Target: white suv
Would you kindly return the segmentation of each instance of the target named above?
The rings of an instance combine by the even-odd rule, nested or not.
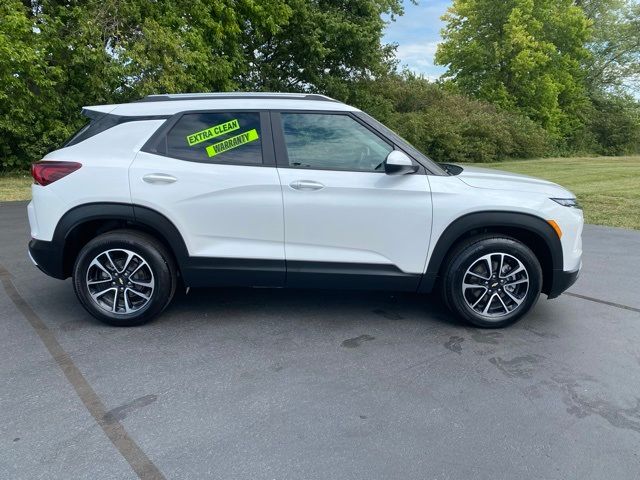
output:
[[[83,112],[91,121],[65,145],[33,165],[33,199],[28,208],[32,239],[29,245],[31,259],[44,272],[60,280],[72,276],[75,291],[84,308],[105,323],[126,326],[145,323],[165,310],[180,283],[183,287],[248,286],[382,289],[426,293],[438,286],[449,309],[480,327],[499,327],[513,322],[532,308],[541,292],[555,298],[576,280],[581,265],[583,216],[572,193],[548,181],[496,171],[435,163],[364,112],[321,95],[231,93],[211,94],[156,95],[134,103],[86,107]]]

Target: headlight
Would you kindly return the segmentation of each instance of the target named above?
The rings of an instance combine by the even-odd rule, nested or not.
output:
[[[551,200],[563,206],[567,207],[571,207],[575,208],[582,209],[581,205],[578,203],[576,198],[551,198]]]

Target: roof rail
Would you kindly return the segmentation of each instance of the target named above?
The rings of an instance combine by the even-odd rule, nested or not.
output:
[[[161,94],[149,95],[141,99],[136,101],[136,103],[143,102],[158,102],[182,100],[201,100],[224,99],[244,99],[248,98],[255,99],[262,99],[285,98],[291,100],[310,100],[341,103],[330,97],[319,94],[293,93],[265,92],[212,92],[210,93],[192,93],[170,94]]]

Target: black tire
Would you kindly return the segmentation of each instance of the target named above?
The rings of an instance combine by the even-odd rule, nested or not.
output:
[[[162,244],[150,235],[133,230],[117,230],[100,235],[88,242],[82,249],[76,259],[73,271],[73,284],[76,295],[83,306],[89,313],[102,322],[110,325],[124,327],[137,326],[149,322],[161,313],[169,304],[174,295],[177,285],[177,270],[172,256]],[[107,251],[113,251],[109,254],[115,259],[106,261],[104,256],[100,257],[109,271],[101,269],[104,280],[98,279],[100,287],[111,290],[116,289],[115,295],[111,291],[94,301],[89,290],[96,287],[88,285],[89,275],[94,275],[98,271],[96,266],[91,267],[92,261]],[[138,280],[153,283],[153,287],[139,287],[133,277],[147,274],[147,279]],[[134,252],[132,267],[118,271],[125,264],[128,254],[124,252]],[[125,303],[128,310],[136,303],[147,302],[130,313],[123,312]],[[141,272],[128,277],[135,267],[143,263]],[[109,300],[118,312],[107,311]],[[132,290],[138,290],[143,294],[148,294],[148,301],[145,297]],[[119,284],[122,291],[117,298]],[[113,271],[109,266],[116,267]]]
[[[442,279],[441,292],[445,305],[455,313],[473,325],[484,328],[500,328],[514,323],[529,311],[536,303],[541,291],[543,278],[540,264],[534,253],[523,243],[513,238],[493,234],[474,237],[462,242],[451,253],[447,258]],[[503,267],[505,276],[499,276],[497,266],[502,258],[505,263]],[[518,268],[518,261],[525,271],[511,276],[505,275]],[[463,284],[466,278],[468,284],[478,284],[478,287],[467,288],[463,294]],[[526,277],[528,283],[521,281],[515,285],[508,285]],[[483,277],[489,275],[489,279],[483,279],[476,275],[476,270]],[[487,314],[478,310],[483,310],[490,303]],[[467,271],[473,267],[472,272]]]

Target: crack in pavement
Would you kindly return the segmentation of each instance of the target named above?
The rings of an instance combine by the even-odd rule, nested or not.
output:
[[[101,428],[105,434],[141,480],[165,480],[165,477],[130,436],[116,416],[106,410],[105,405],[68,354],[59,343],[52,332],[21,295],[11,280],[11,274],[0,263],[0,280],[9,298],[34,330],[41,340],[51,356],[61,369],[83,404]]]
[[[591,297],[570,292],[565,292],[562,294],[582,299],[593,302],[602,304],[613,307],[640,313],[640,308],[636,308],[625,305],[607,301]]]

